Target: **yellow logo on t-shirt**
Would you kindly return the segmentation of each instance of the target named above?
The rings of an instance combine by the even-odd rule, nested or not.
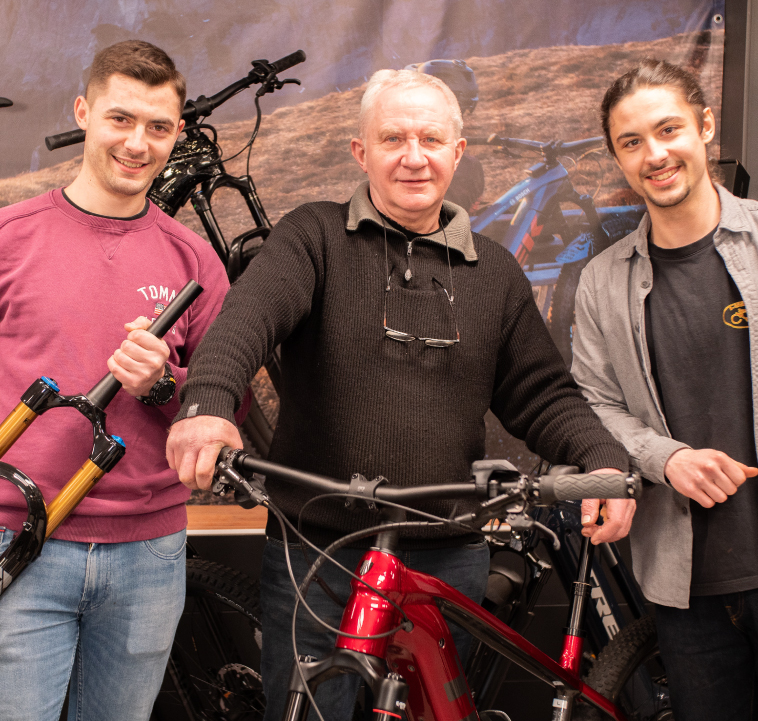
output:
[[[748,328],[748,323],[747,312],[744,301],[740,301],[729,305],[723,310],[723,322],[730,327],[739,329],[742,328]]]

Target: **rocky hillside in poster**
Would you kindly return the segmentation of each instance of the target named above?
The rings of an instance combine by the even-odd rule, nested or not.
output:
[[[643,57],[662,57],[687,65],[698,73],[704,86],[712,89],[710,99],[716,116],[720,118],[723,32],[701,35],[687,34],[656,41],[591,47],[573,46],[518,50],[491,57],[467,58],[478,79],[481,99],[474,113],[465,117],[464,135],[475,136],[497,135],[543,141],[556,140],[570,141],[602,134],[597,113],[602,96],[609,82]],[[364,176],[348,151],[353,136],[362,90],[358,88],[279,109],[265,116],[251,156],[250,170],[272,222],[301,203],[320,199],[346,200]],[[604,150],[568,164],[576,189],[594,195],[598,205],[616,205],[633,199],[613,161]],[[69,183],[78,171],[80,157],[46,169],[0,180],[0,207]],[[478,155],[484,167],[486,179],[484,202],[492,201],[525,176],[525,169],[535,161],[535,157],[510,158],[488,147],[471,146],[467,151]],[[248,227],[243,204],[229,191],[220,191],[213,201],[226,238],[233,238]],[[220,141],[227,157],[235,153],[248,141],[255,119],[218,125]],[[186,206],[177,217],[198,232],[202,230],[192,210]],[[237,175],[245,172],[245,154],[230,161],[226,168]],[[718,144],[711,145],[712,156],[719,157]]]

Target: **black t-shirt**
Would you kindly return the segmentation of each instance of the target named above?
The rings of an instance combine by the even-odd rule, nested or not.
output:
[[[713,243],[714,231],[701,240],[681,248],[665,249],[649,244],[653,273],[653,286],[646,303],[646,328],[653,375],[672,437],[696,449],[715,448],[748,465],[756,466],[756,453],[748,329],[744,302]],[[751,478],[734,495],[708,510],[691,500],[693,528],[693,559],[691,595],[708,595],[748,590],[758,587],[758,484]]]

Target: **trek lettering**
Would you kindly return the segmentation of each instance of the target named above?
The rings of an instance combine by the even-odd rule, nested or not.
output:
[[[596,601],[596,610],[602,621],[610,640],[620,631],[616,621],[612,614],[611,609],[595,574],[593,570],[591,574],[591,581],[592,585],[591,592],[591,598]]]

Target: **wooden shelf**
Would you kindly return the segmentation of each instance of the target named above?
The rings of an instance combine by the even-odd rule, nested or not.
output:
[[[244,509],[236,505],[187,505],[188,521],[188,535],[263,535],[267,518],[267,511],[263,508]]]

